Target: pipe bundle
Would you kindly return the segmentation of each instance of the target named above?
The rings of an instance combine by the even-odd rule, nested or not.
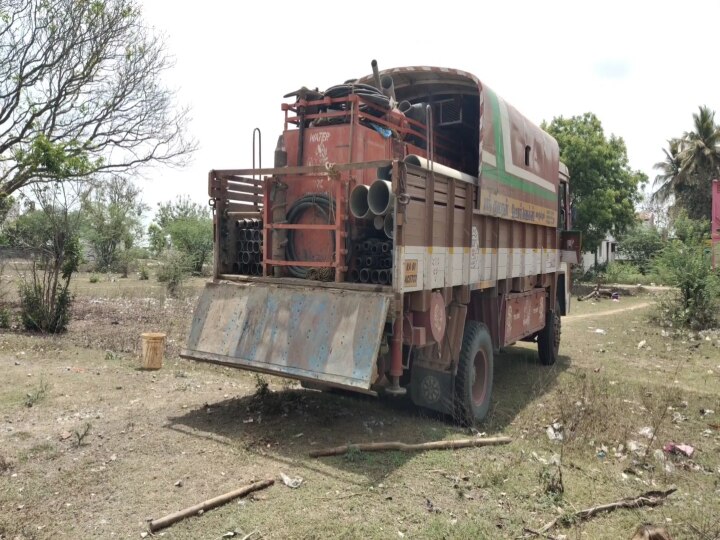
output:
[[[357,242],[353,253],[352,266],[350,273],[350,281],[354,282],[387,285],[392,284],[393,246],[391,241],[373,238],[366,240]]]
[[[371,220],[375,229],[383,231],[387,238],[392,239],[394,230],[393,223],[393,213],[395,201],[395,196],[392,190],[392,183],[388,180],[379,177],[369,186],[360,183],[354,187],[350,195],[350,210],[355,219]]]
[[[263,227],[262,220],[253,218],[254,219],[241,219],[236,222],[237,254],[237,260],[233,266],[241,275],[254,275],[258,276],[262,275],[262,269]]]

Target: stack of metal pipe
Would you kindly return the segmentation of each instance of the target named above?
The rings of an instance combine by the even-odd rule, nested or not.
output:
[[[258,276],[262,275],[263,230],[263,224],[261,219],[251,218],[253,219],[241,219],[236,222],[237,244],[237,260],[234,266],[241,275],[253,275]]]
[[[393,213],[395,204],[395,196],[392,190],[392,183],[382,176],[389,176],[389,171],[383,172],[379,171],[379,177],[370,186],[363,184],[357,184],[350,193],[350,210],[355,219],[371,221],[376,230],[382,231],[386,238],[392,239],[394,235]]]
[[[373,238],[356,243],[353,253],[353,259],[350,272],[350,281],[361,283],[371,283],[375,284],[388,285],[392,283],[393,249],[392,242],[390,241]]]

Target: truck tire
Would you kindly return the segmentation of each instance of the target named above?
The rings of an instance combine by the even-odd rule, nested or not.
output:
[[[492,390],[494,365],[492,340],[488,328],[482,323],[475,321],[467,321],[465,325],[462,345],[457,373],[455,380],[455,412],[458,420],[465,425],[471,425],[484,419],[489,411]]]
[[[558,357],[561,335],[561,319],[559,313],[555,310],[549,310],[546,315],[546,325],[538,334],[537,340],[539,359],[541,364],[546,365],[554,365]]]

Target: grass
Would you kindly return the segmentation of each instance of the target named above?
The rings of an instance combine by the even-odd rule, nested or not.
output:
[[[160,372],[138,372],[139,362],[130,345],[141,328],[160,324],[173,340],[182,341],[193,304],[153,298],[154,282],[129,280],[156,303],[149,302],[135,290],[106,291],[107,296],[79,295],[80,308],[67,336],[0,336],[0,359],[9,367],[0,383],[0,398],[29,385],[27,374],[53,381],[53,398],[39,407],[10,406],[13,432],[0,431],[0,449],[18,476],[0,475],[0,508],[15,508],[11,519],[0,518],[5,536],[79,537],[136,537],[146,529],[146,517],[156,517],[263,478],[278,478],[280,472],[305,479],[296,491],[277,481],[273,487],[177,524],[166,532],[172,539],[219,538],[229,530],[258,531],[266,538],[400,538],[517,538],[525,527],[537,528],[562,513],[676,484],[679,489],[663,507],[616,512],[555,531],[570,538],[630,538],[637,525],[646,521],[667,525],[674,538],[693,538],[719,530],[713,516],[720,515],[720,435],[720,364],[720,336],[667,335],[647,322],[655,297],[622,297],[620,302],[573,302],[572,317],[564,318],[561,358],[552,368],[539,365],[534,345],[521,343],[496,357],[493,414],[479,430],[512,437],[511,445],[413,454],[353,452],[332,458],[309,459],[310,450],[347,443],[392,440],[414,442],[471,436],[439,415],[416,409],[404,401],[300,390],[279,379],[179,359],[171,347]],[[655,456],[657,450],[668,441],[695,445],[697,456]],[[78,435],[62,440],[60,434],[92,423],[92,443],[74,447]],[[549,441],[545,428],[556,421],[563,425],[564,441]],[[639,433],[645,427],[655,428],[652,441]],[[119,287],[113,282],[100,282],[92,287]],[[556,488],[558,469],[562,474],[562,491]],[[20,367],[11,360],[24,351]],[[60,507],[54,492],[63,493]]]

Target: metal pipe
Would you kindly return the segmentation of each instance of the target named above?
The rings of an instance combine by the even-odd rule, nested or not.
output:
[[[391,247],[391,243],[389,242],[382,242],[381,245],[381,252],[383,253],[387,253],[390,251]],[[384,229],[384,225],[383,223],[383,227]]]
[[[375,258],[371,256],[367,256],[369,257],[365,257],[364,262],[365,264],[363,265],[367,267],[371,267],[373,266],[375,262]]]
[[[376,215],[373,219],[373,225],[376,230],[382,230],[384,226],[384,217],[380,215]]]
[[[384,285],[388,284],[388,274],[387,270],[380,270],[378,273],[378,281],[379,283]]]
[[[380,82],[381,84],[381,90],[384,95],[391,99],[391,103],[396,100],[393,78],[389,75],[383,75]]]
[[[350,210],[353,216],[357,219],[365,219],[370,217],[371,215],[368,198],[369,189],[367,185],[359,184],[352,189],[350,196]]]
[[[393,239],[394,237],[394,219],[392,213],[388,213],[385,217],[384,222],[384,233],[388,238]]]
[[[359,276],[360,282],[365,283],[369,282],[370,278],[370,269],[366,268],[364,268],[360,270]]]
[[[367,198],[369,207],[371,212],[376,215],[384,215],[390,211],[394,203],[394,195],[392,192],[392,183],[386,180],[379,180],[374,181],[370,187]]]
[[[382,86],[377,62],[374,58],[371,62],[371,65],[373,74],[373,78],[376,88],[382,92]]]
[[[379,270],[375,269],[374,268],[371,272],[371,276],[370,279],[371,283],[379,283]]]
[[[390,181],[392,177],[392,165],[388,165],[386,166],[377,168],[377,176],[379,179],[386,180]]]

